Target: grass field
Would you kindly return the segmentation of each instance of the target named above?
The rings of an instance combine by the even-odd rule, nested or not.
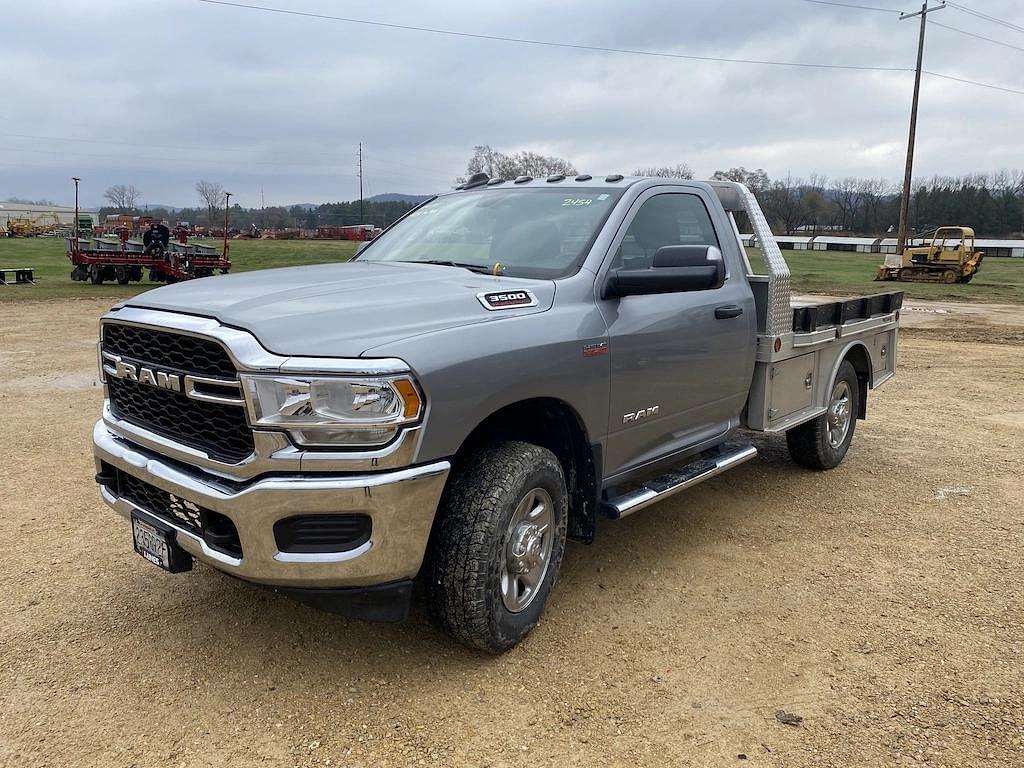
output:
[[[874,282],[873,278],[884,257],[880,254],[787,250],[782,253],[791,269],[793,290],[797,292],[833,295],[854,295],[891,290],[903,290],[909,298],[933,300],[1024,304],[1024,259],[992,258],[984,261],[980,271],[971,283],[947,285],[932,283]],[[759,249],[747,249],[755,270],[762,273]]]
[[[1024,260],[1004,258],[986,260],[974,281],[967,285],[895,283],[875,283],[873,278],[882,259],[882,255],[807,251],[785,251],[784,255],[790,265],[794,290],[798,292],[838,295],[856,295],[897,288],[906,291],[908,297],[923,299],[1024,304]],[[87,297],[127,297],[158,286],[145,281],[124,286],[105,284],[98,286],[72,281],[63,239],[0,239],[0,267],[32,266],[40,282],[34,287],[16,286],[0,287],[0,300]],[[355,251],[357,243],[345,241],[260,241],[240,240],[231,242],[230,249],[234,272],[348,260]],[[748,249],[756,268],[760,258],[756,249]]]
[[[128,297],[159,286],[146,280],[124,286],[112,282],[96,286],[89,283],[75,282],[70,279],[71,264],[66,257],[65,240],[53,238],[0,239],[0,267],[7,268],[21,266],[34,267],[38,282],[37,286],[0,286],[0,300],[88,297]],[[239,240],[230,242],[230,257],[232,261],[232,273],[286,266],[296,266],[348,260],[354,254],[358,243],[351,241],[274,241]],[[221,241],[211,241],[219,250]]]

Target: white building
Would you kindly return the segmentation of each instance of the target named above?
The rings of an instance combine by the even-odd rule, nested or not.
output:
[[[813,240],[812,249],[822,251],[837,251],[871,253],[879,252],[880,238],[818,236],[816,236]]]
[[[806,236],[787,236],[777,236],[776,241],[781,249],[792,250],[806,250],[811,248],[811,243],[815,238]]]
[[[1024,258],[1024,240],[977,239],[975,241],[975,248],[984,252],[987,257],[1007,257]]]

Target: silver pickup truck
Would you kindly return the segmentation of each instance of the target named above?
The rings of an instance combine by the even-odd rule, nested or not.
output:
[[[843,461],[869,393],[894,374],[901,292],[794,307],[786,265],[754,196],[741,184],[611,176],[500,180],[477,175],[459,189],[422,203],[346,263],[272,270],[197,280],[149,291],[112,309],[102,320],[98,352],[106,399],[93,439],[102,499],[131,521],[135,551],[169,572],[189,571],[195,559],[240,579],[266,584],[319,607],[364,618],[398,621],[406,616],[418,579],[430,614],[452,636],[473,647],[495,652],[514,646],[535,626],[552,592],[567,539],[592,542],[599,517],[619,519],[755,457],[744,430],[784,434],[795,462],[825,470]],[[755,274],[738,234],[736,214],[745,214],[761,246],[765,274]]]

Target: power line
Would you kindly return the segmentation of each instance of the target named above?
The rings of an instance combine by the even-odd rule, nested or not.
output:
[[[222,0],[198,0],[202,3],[309,18],[447,36],[556,48],[697,61],[838,70],[880,71],[889,72],[910,72],[911,68],[780,61],[692,55],[636,49],[628,49],[503,36],[393,23],[301,11]]]
[[[924,70],[923,73],[934,77],[971,85],[988,89],[1021,95],[1024,95],[1024,90],[980,82],[951,75]]]
[[[821,69],[896,72],[913,72],[914,68],[902,67],[886,67],[749,59],[691,55],[635,49],[627,49],[510,37],[385,22],[263,6],[226,0],[198,0],[203,3],[293,16],[448,36],[568,49],[685,60]],[[1007,93],[1024,94],[1024,91],[976,81],[927,70],[928,75]],[[889,9],[819,0],[805,0],[811,2],[880,11]]]
[[[946,4],[962,12],[1008,28],[1020,32],[1024,33],[1024,27],[1018,25],[982,12],[971,9],[958,3],[947,0]]]
[[[1001,46],[1019,51],[1024,52],[1024,47],[1017,46],[1001,41],[954,27],[929,20],[929,23],[937,27],[952,31],[974,38],[989,42]]]
[[[842,2],[836,2],[832,0],[804,0],[804,2],[812,3],[822,5],[835,6],[854,9],[874,11],[900,14],[901,10],[871,6],[867,6]]]

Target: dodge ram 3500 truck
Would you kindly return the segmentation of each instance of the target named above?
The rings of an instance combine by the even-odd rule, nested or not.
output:
[[[365,246],[350,263],[279,269],[186,282],[152,290],[118,305],[102,318],[98,352],[106,399],[93,439],[102,499],[130,520],[135,550],[171,573],[190,570],[194,558],[235,577],[272,586],[316,606],[365,618],[399,620],[406,616],[417,576],[431,614],[451,636],[492,653],[511,647],[535,626],[552,592],[567,539],[591,542],[598,517],[621,518],[755,457],[744,430],[785,435],[793,459],[808,467],[827,470],[843,461],[870,391],[894,375],[901,292],[794,307],[788,269],[755,198],[742,184],[608,176],[491,179],[478,175],[458,190],[425,201]],[[755,274],[738,234],[735,214],[745,213],[762,248],[765,275]]]

